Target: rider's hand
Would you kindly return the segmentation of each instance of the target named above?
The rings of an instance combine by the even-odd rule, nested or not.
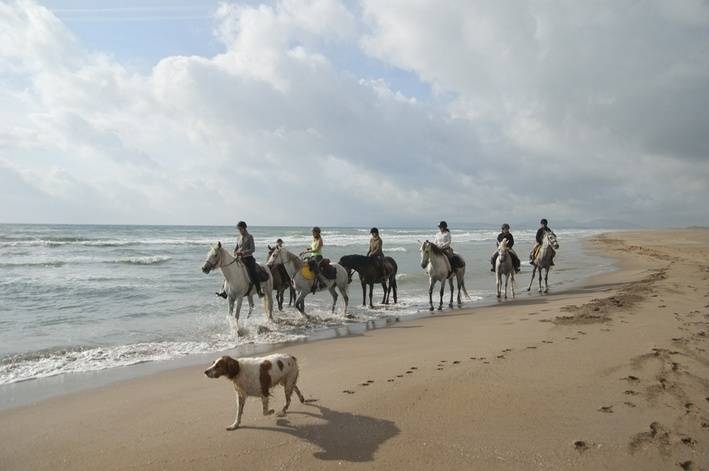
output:
[[[234,254],[239,257],[243,255],[244,254],[240,251],[238,251]]]

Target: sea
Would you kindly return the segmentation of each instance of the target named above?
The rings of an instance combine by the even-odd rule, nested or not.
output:
[[[236,228],[232,226],[21,225],[0,223],[0,407],[21,403],[26,390],[51,389],[98,372],[120,372],[119,377],[130,377],[135,365],[165,366],[177,358],[200,358],[217,352],[236,351],[237,355],[265,351],[275,345],[337,336],[358,329],[377,327],[428,314],[428,279],[420,264],[419,243],[435,236],[436,228],[380,228],[385,254],[398,261],[398,304],[371,308],[362,306],[362,291],[356,276],[349,288],[351,320],[344,317],[341,297],[334,314],[330,311],[331,299],[328,291],[306,296],[306,308],[312,319],[304,320],[288,302],[288,294],[283,312],[273,311],[279,322],[268,322],[257,297],[253,313],[247,318],[246,300],[239,325],[244,335],[238,335],[234,321],[228,316],[226,300],[215,296],[224,281],[220,270],[206,275],[200,271],[211,245],[220,241],[228,248],[235,246]],[[495,247],[496,229],[461,228],[451,230],[454,250],[467,260],[466,287],[471,299],[463,299],[465,308],[495,303],[495,280],[488,261]],[[588,277],[612,270],[614,261],[583,249],[583,239],[603,231],[555,227],[560,244],[555,267],[550,275],[551,292],[579,286]],[[370,228],[344,227],[323,227],[324,255],[334,262],[346,254],[366,254]],[[298,253],[310,245],[310,227],[249,227],[256,241],[256,260],[264,264],[268,245],[281,238],[290,250]],[[536,228],[513,229],[517,254],[525,260],[532,246]],[[531,268],[525,261],[517,280],[518,296],[526,297]],[[375,304],[382,299],[381,287],[375,287]],[[34,383],[30,389],[17,386],[26,382]]]

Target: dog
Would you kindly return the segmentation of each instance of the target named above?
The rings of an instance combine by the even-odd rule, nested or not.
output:
[[[218,378],[224,376],[232,382],[236,391],[237,413],[234,422],[226,429],[230,431],[235,430],[240,426],[244,405],[248,396],[261,397],[264,416],[273,414],[274,410],[268,408],[270,389],[280,384],[284,386],[286,403],[277,416],[282,417],[286,415],[287,410],[290,405],[292,392],[295,391],[301,403],[306,402],[296,383],[299,375],[299,370],[296,357],[284,354],[274,354],[265,357],[257,358],[245,358],[235,359],[229,356],[223,356],[217,359],[204,373],[208,378]]]

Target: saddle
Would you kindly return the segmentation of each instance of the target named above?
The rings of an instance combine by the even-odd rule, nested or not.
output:
[[[454,271],[458,269],[458,268],[462,268],[465,267],[465,263],[463,259],[458,255],[454,253],[451,259],[451,266]]]
[[[337,278],[337,273],[336,268],[331,265],[330,259],[324,258],[319,262],[319,271],[325,278],[333,280]],[[307,279],[312,279],[314,276],[315,261],[309,259],[308,266],[309,276],[305,276],[305,271],[303,276]]]
[[[265,268],[258,264],[256,264],[256,271],[257,277],[259,282],[264,282],[268,280],[269,279],[269,275]]]

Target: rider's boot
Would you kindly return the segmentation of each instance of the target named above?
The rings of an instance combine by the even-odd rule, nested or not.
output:
[[[227,298],[227,294],[225,290],[223,290],[219,292],[215,292],[215,295],[221,297],[225,299]]]

